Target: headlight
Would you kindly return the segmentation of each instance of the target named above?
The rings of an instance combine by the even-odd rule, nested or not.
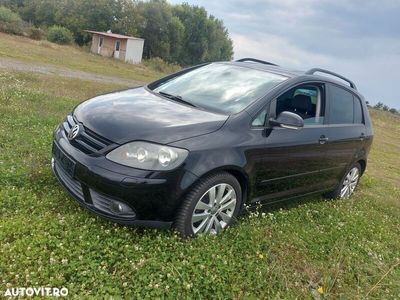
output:
[[[136,168],[148,170],[171,170],[179,166],[186,158],[189,152],[184,149],[144,142],[140,142],[139,141],[125,144],[117,148],[106,155],[106,158],[117,163]]]

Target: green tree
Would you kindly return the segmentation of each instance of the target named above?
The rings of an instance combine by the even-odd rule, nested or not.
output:
[[[208,49],[206,59],[207,61],[224,60],[231,60],[233,56],[233,48],[231,39],[229,37],[228,32],[225,28],[222,21],[217,19],[212,16],[209,17],[207,26],[208,26],[207,34],[208,42]]]
[[[172,5],[164,0],[137,1],[131,0],[0,0],[0,4],[19,12],[23,20],[32,23],[38,27],[49,27],[55,25],[63,26],[72,32],[76,43],[81,45],[89,42],[92,37],[83,30],[106,31],[110,29],[116,33],[137,36],[145,38],[144,53],[145,58],[152,58],[159,57],[166,61],[186,65],[191,65],[214,60],[230,60],[233,55],[233,46],[227,30],[224,26],[222,21],[208,14],[204,8],[187,4],[177,5]]]
[[[56,15],[58,23],[72,31],[78,44],[82,44],[86,43],[91,39],[83,31],[87,29],[101,31],[106,31],[112,28],[112,26],[115,22],[115,18],[119,1],[99,0],[94,1],[82,0],[57,0],[58,6],[58,10]]]
[[[232,41],[228,38],[228,33],[222,22],[212,16],[208,16],[207,12],[203,7],[191,6],[188,4],[174,6],[173,12],[181,21],[185,28],[185,34],[183,42],[183,49],[186,50],[182,53],[181,62],[186,65],[191,65],[214,60],[230,60],[233,55],[233,50]]]
[[[175,7],[174,9],[174,13],[181,21],[185,28],[185,34],[183,42],[183,47],[185,50],[182,54],[181,59],[181,63],[187,65],[191,65],[206,61],[207,51],[207,42],[206,34],[207,29],[206,26],[207,14],[204,8],[202,8],[195,6],[191,6],[187,4],[183,4]]]
[[[0,0],[0,6],[2,6],[10,8],[15,11],[16,10],[20,7],[23,7],[26,0]]]
[[[0,31],[8,33],[19,34],[20,34],[22,30],[22,26],[21,25],[22,21],[19,15],[8,8],[1,6],[0,7]]]
[[[49,26],[57,24],[60,20],[56,19],[56,15],[59,9],[60,9],[58,5],[58,1],[52,0],[25,0],[24,5],[19,8],[19,12],[21,16],[25,21],[30,22],[38,26],[41,25],[45,25]]]
[[[116,4],[116,8],[115,19],[111,27],[112,31],[131,36],[135,36],[138,35],[138,30],[139,26],[143,21],[143,17],[139,13],[136,2],[131,0],[119,0]]]
[[[169,48],[170,55],[168,61],[174,63],[180,63],[182,54],[184,49],[183,47],[183,43],[185,32],[185,28],[184,26],[178,17],[174,16],[171,19],[170,23],[168,25],[168,30],[170,49]]]
[[[155,57],[160,57],[170,62],[170,48],[169,33],[172,21],[172,17],[171,6],[165,1],[154,0],[149,2],[140,2],[138,6],[139,12],[143,18],[143,22],[139,26],[139,35],[145,39],[144,52],[144,56],[148,58]]]

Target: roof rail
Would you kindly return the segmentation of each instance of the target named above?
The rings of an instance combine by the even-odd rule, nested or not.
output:
[[[312,75],[317,72],[328,74],[339,78],[349,83],[350,87],[356,90],[357,90],[357,88],[353,81],[343,76],[338,74],[324,69],[318,68],[313,68],[305,72],[305,74],[310,75]]]
[[[247,61],[259,63],[268,65],[277,66],[279,65],[269,62],[265,61],[252,58],[244,58],[236,60],[236,62],[245,62]]]

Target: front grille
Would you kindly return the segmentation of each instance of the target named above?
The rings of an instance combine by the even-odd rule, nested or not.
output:
[[[81,130],[78,136],[70,142],[73,146],[77,148],[83,152],[87,154],[92,154],[99,151],[105,147],[110,145],[112,142],[100,136],[82,125],[83,130]],[[76,125],[77,123],[72,115],[68,115],[66,119],[63,123],[63,128],[65,133],[67,137],[70,131],[72,127]]]
[[[84,201],[84,197],[82,189],[80,182],[70,177],[62,167],[56,162],[55,161],[54,166],[55,171],[59,178],[62,184],[72,193],[78,198],[81,200],[79,201]]]

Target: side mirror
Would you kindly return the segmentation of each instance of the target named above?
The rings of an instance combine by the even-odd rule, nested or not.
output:
[[[281,112],[276,119],[270,119],[269,121],[269,125],[273,127],[280,127],[290,129],[296,129],[296,130],[300,129],[304,127],[304,122],[303,118],[296,114],[291,112],[285,111]]]

